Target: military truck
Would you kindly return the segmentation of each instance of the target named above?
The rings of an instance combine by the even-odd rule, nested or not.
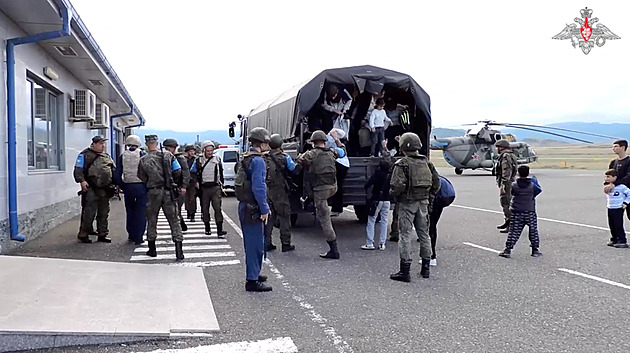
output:
[[[352,97],[352,103],[346,115],[351,122],[347,145],[350,165],[343,187],[344,206],[352,205],[357,218],[364,223],[367,219],[367,196],[364,187],[367,180],[378,167],[380,159],[360,154],[358,133],[361,120],[370,118],[366,116],[376,97],[383,97],[386,101],[386,108],[397,109],[404,117],[399,119],[398,124],[387,129],[388,143],[394,151],[398,146],[393,137],[408,131],[418,134],[423,144],[422,154],[428,155],[431,128],[430,97],[410,75],[373,66],[357,66],[324,70],[317,76],[292,88],[255,108],[246,116],[239,116],[242,143],[240,145],[243,152],[249,149],[247,138],[249,130],[255,127],[264,127],[271,133],[279,133],[284,139],[283,149],[294,158],[311,148],[308,139],[314,130],[321,126],[317,123],[331,118],[330,113],[322,107],[328,89],[332,84]],[[298,213],[304,211],[305,190],[301,187],[303,178],[297,178],[298,190],[291,196],[293,225],[297,221]],[[229,130],[230,137],[235,137],[236,122],[231,122]]]

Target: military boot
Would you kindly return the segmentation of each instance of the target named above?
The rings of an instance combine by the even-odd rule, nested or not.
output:
[[[330,249],[327,253],[323,253],[319,255],[319,256],[323,258],[334,259],[339,259],[340,255],[338,251],[336,239],[332,241],[326,241],[329,245]]]
[[[390,274],[390,279],[397,281],[408,282],[410,282],[410,269],[411,263],[409,262],[405,262],[405,261],[401,259],[400,262],[400,271],[394,274]]]
[[[176,240],[175,245],[176,261],[181,261],[185,258],[184,257],[182,246],[182,242],[181,241],[177,241]]]
[[[420,273],[423,278],[429,278],[430,276],[430,263],[431,259],[429,258],[423,258],[422,261],[421,269]]]
[[[209,222],[204,222],[205,229],[205,233],[206,235],[210,235],[212,234],[211,231],[211,227]]]
[[[155,241],[148,241],[148,245],[149,249],[146,253],[147,256],[153,257],[157,257],[157,253]]]
[[[216,222],[217,228],[217,233],[218,237],[224,237],[227,233],[227,231],[223,230],[223,222]]]
[[[246,286],[246,291],[251,292],[265,292],[272,291],[272,287],[271,286],[261,282],[262,281],[248,280],[247,279]]]
[[[282,252],[287,252],[295,250],[295,246],[290,244],[284,244],[283,242],[282,247]]]
[[[180,223],[182,231],[184,232],[188,230],[188,228],[183,218],[180,218]]]

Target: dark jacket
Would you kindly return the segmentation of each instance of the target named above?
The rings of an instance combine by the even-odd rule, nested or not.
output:
[[[609,169],[613,169],[617,171],[618,175],[617,179],[614,184],[617,185],[623,184],[630,187],[630,156],[626,156],[623,160],[614,159],[616,160],[611,161],[609,165]]]
[[[531,178],[519,178],[514,182],[512,184],[512,190],[511,192],[513,196],[511,204],[511,210],[517,212],[521,212],[528,211],[535,212],[535,187],[533,182]]]
[[[370,186],[373,186],[370,201],[390,201],[389,191],[390,187],[390,181],[388,173],[379,169],[370,177],[368,181],[365,185],[365,189],[368,190]]]

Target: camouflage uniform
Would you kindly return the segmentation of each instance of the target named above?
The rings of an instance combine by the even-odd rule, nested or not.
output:
[[[291,213],[291,209],[289,197],[290,191],[287,179],[288,173],[295,172],[295,168],[291,171],[287,161],[288,156],[279,148],[272,150],[264,155],[264,159],[266,163],[267,169],[266,181],[268,194],[267,194],[271,210],[271,217],[265,229],[265,242],[269,247],[272,243],[272,234],[274,226],[279,225],[281,242],[285,247],[291,244],[291,223],[290,219]]]
[[[320,223],[330,249],[327,253],[319,255],[323,258],[339,259],[339,253],[337,248],[336,235],[332,225],[328,203],[328,198],[332,197],[337,191],[336,174],[336,159],[348,155],[344,145],[337,140],[337,147],[330,149],[320,147],[316,147],[299,156],[297,162],[305,167],[307,172],[307,183],[312,191],[317,217]],[[312,133],[311,140],[314,142],[320,141],[325,142],[327,139],[326,135],[322,130],[318,130]]]
[[[80,153],[75,164],[74,171],[74,178],[77,183],[85,181],[88,183],[88,191],[82,194],[82,201],[83,209],[81,221],[81,228],[78,234],[78,238],[86,239],[93,230],[92,226],[95,216],[97,223],[97,234],[100,239],[108,235],[108,216],[110,209],[109,200],[113,195],[112,191],[114,162],[106,152],[98,153],[89,148],[87,148]]]
[[[172,234],[173,241],[179,242],[183,241],[182,229],[179,221],[177,201],[172,193],[171,186],[164,179],[164,174],[171,173],[173,181],[177,182],[182,180],[181,173],[182,175],[181,167],[175,156],[167,151],[151,151],[140,159],[138,170],[138,177],[147,185],[148,193],[148,198],[146,214],[148,226],[147,229],[147,239],[150,241],[155,241],[157,237],[157,221],[160,208],[162,208],[169,223]],[[171,167],[166,172],[163,168],[166,166]],[[182,183],[177,185],[181,187]]]
[[[496,180],[499,188],[504,187],[506,192],[500,196],[500,202],[506,223],[507,223],[511,220],[512,214],[510,209],[512,184],[515,180],[517,172],[517,166],[516,157],[511,150],[503,150],[500,155],[497,163],[496,172]]]
[[[181,180],[178,182],[176,181],[180,187],[187,189],[190,183],[191,177],[191,173],[187,167],[188,163],[186,159],[182,153],[176,153],[175,156],[178,162],[181,167]],[[179,194],[177,202],[178,210],[178,214],[183,224],[183,218],[181,217],[181,213],[182,207],[186,201],[187,197],[186,193],[183,195]]]
[[[429,219],[428,210],[430,194],[436,193],[439,189],[440,183],[438,174],[433,165],[425,156],[417,154],[403,157],[395,163],[390,184],[390,195],[396,199],[398,207],[399,227],[400,231],[399,250],[401,260],[411,264],[411,242],[414,225],[417,236],[420,240],[420,258],[427,259],[431,257],[431,244],[428,232],[429,226]]]

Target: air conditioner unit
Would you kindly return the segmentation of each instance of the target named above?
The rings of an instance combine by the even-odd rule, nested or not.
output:
[[[73,114],[70,118],[71,121],[87,121],[91,122],[95,121],[96,117],[96,95],[92,91],[88,90],[79,89],[75,89]]]
[[[98,129],[109,128],[110,114],[108,105],[99,102],[96,106],[96,117],[95,121],[89,123],[89,127],[92,129]]]

